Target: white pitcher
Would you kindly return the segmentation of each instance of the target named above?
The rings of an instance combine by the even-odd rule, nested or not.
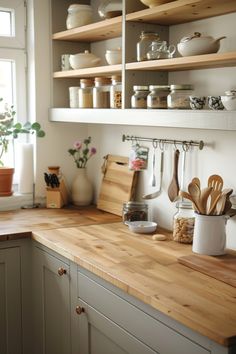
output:
[[[210,255],[214,256],[217,255],[221,255],[225,254],[226,236],[226,224],[228,217],[224,215],[214,216],[204,215],[200,215],[196,213],[193,240],[192,251],[199,254]]]

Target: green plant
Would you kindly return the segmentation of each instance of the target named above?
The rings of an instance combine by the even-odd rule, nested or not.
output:
[[[36,136],[41,138],[45,136],[45,132],[41,128],[40,124],[36,122],[32,124],[28,122],[23,125],[20,123],[15,123],[14,120],[16,113],[13,106],[8,107],[6,104],[4,112],[0,113],[0,166],[4,166],[2,159],[3,155],[8,151],[8,147],[11,139],[17,139],[20,134],[36,134]],[[2,101],[1,97],[0,101]]]

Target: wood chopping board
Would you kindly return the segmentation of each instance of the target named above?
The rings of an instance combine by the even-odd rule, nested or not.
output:
[[[104,158],[104,163],[102,167],[102,171],[104,175],[101,186],[97,204],[97,208],[101,210],[109,212],[113,214],[121,216],[122,215],[123,203],[134,199],[135,193],[135,188],[137,184],[137,179],[138,175],[137,171],[133,171],[129,170],[128,164],[129,160],[128,157],[119,156],[115,155],[106,155]]]
[[[231,251],[233,252],[220,256],[192,255],[180,257],[178,258],[178,262],[193,269],[205,274],[216,279],[226,283],[236,288],[236,252]]]

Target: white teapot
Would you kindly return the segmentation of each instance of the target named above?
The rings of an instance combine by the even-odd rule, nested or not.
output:
[[[226,38],[225,36],[219,37],[221,38],[215,39],[210,36],[202,36],[200,32],[196,32],[191,36],[187,37],[183,37],[177,45],[178,52],[183,56],[188,56],[206,54],[214,53],[218,52],[218,51],[220,47],[220,40]]]
[[[98,57],[91,53],[87,50],[85,50],[84,53],[79,53],[74,55],[70,55],[69,60],[70,64],[73,69],[79,69],[93,67],[99,64],[101,60],[102,59]]]

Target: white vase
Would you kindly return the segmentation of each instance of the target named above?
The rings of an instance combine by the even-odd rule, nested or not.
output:
[[[72,195],[72,201],[74,205],[81,206],[86,206],[91,204],[93,199],[93,188],[92,184],[88,178],[87,176],[86,169],[84,168],[79,168],[77,171],[77,175],[72,183],[72,187],[71,191]]]

